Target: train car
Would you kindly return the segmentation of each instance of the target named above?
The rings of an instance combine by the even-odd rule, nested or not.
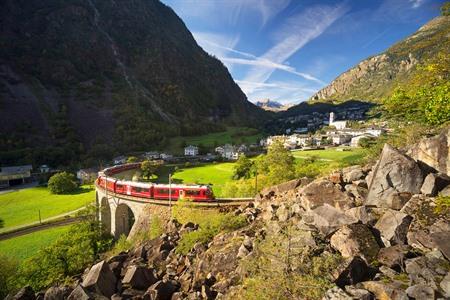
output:
[[[191,185],[153,185],[153,196],[155,199],[168,200],[170,196],[171,200],[185,199],[190,199],[194,201],[210,201],[214,199],[213,192],[209,186]],[[170,190],[170,195],[168,194]]]

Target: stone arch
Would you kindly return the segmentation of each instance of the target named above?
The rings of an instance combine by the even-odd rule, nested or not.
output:
[[[107,198],[105,197],[104,196],[101,200],[100,209],[100,220],[102,223],[104,227],[106,232],[111,232],[111,209]]]
[[[115,214],[115,232],[114,234],[115,238],[118,238],[123,234],[127,236],[130,232],[135,221],[135,216],[133,212],[130,207],[126,204],[122,203],[117,206]]]

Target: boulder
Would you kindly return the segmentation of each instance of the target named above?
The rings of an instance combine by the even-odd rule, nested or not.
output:
[[[154,275],[152,270],[146,267],[142,266],[137,266],[133,265],[133,266],[128,267],[125,275],[122,281],[124,286],[129,286],[134,289],[142,290],[147,289],[150,285],[154,284],[157,280]]]
[[[322,300],[353,300],[353,297],[352,297],[345,292],[345,291],[340,288],[336,286],[334,286],[326,291],[324,296],[323,296]]]
[[[165,281],[162,280],[155,283],[147,289],[146,295],[149,295],[151,300],[170,300],[172,296],[179,288],[179,283],[173,280],[169,280]]]
[[[277,208],[276,215],[277,217],[280,222],[284,222],[288,220],[290,216],[290,212],[288,208],[283,204],[282,204]]]
[[[401,269],[408,253],[411,249],[411,247],[407,245],[395,245],[389,247],[383,248],[382,247],[378,253],[377,259],[380,263],[389,267],[390,268]]]
[[[450,176],[450,127],[448,127],[442,131],[439,135],[432,137],[423,139],[418,143],[413,146],[408,150],[407,154],[417,161],[430,167],[431,167],[437,171]]]
[[[70,294],[67,299],[68,300],[90,300],[95,298],[91,296],[89,292],[84,289],[81,285],[78,285]]]
[[[345,287],[345,291],[355,299],[364,300],[373,300],[374,298],[374,296],[368,291],[364,289],[354,287],[349,285]]]
[[[370,230],[366,225],[362,224],[352,224],[348,225],[345,225],[332,235],[330,242],[331,246],[336,250],[339,251],[344,258],[347,258],[355,256],[359,256],[363,258],[369,262],[373,261],[376,257],[380,248],[374,236]]]
[[[374,228],[380,232],[381,238],[385,246],[389,246],[397,244],[405,244],[408,230],[410,224],[412,220],[412,217],[402,212],[394,210],[387,210],[383,215],[378,221],[375,225]]]
[[[328,179],[333,183],[336,184],[341,184],[343,183],[342,172],[340,171],[336,171],[329,175]]]
[[[439,194],[444,197],[450,197],[450,185],[446,187],[439,193]]]
[[[344,210],[355,206],[352,199],[345,193],[341,191],[339,187],[334,185],[331,181],[325,179],[321,179],[312,182],[305,187],[302,192],[300,198],[300,202],[303,208],[307,210],[314,209],[325,204],[335,207],[335,208]]]
[[[448,270],[448,262],[442,256],[439,251],[432,251],[423,256],[405,260],[405,269],[413,285],[414,284],[423,284],[431,287],[435,290],[438,290],[438,286],[443,277],[447,274]]]
[[[92,267],[83,281],[82,286],[89,290],[107,297],[111,297],[115,293],[116,289],[116,284],[117,280],[106,261],[101,261]]]
[[[44,296],[44,300],[61,300],[65,299],[71,294],[72,290],[72,289],[66,286],[62,286],[64,287],[51,287],[46,291]]]
[[[434,289],[427,285],[423,284],[416,284],[418,285],[409,286],[406,290],[407,295],[412,298],[416,300],[422,300],[435,299],[435,293]]]
[[[404,206],[411,198],[413,195],[409,192],[400,192],[398,193],[392,193],[386,200],[387,206],[392,209],[397,210],[401,210]]]
[[[406,292],[399,286],[393,285],[395,284],[385,283],[381,281],[367,281],[360,284],[363,288],[369,291],[374,294],[376,299],[380,299],[401,300],[408,300]]]
[[[387,200],[395,193],[407,192],[413,194],[419,193],[423,180],[423,174],[418,164],[411,158],[403,154],[389,145],[385,143],[380,159],[376,165],[372,176],[366,201],[366,205],[371,205],[379,207],[384,207],[391,208]]]
[[[356,201],[357,205],[362,205],[364,202],[367,196],[368,191],[366,187],[359,186],[355,184],[346,184],[344,188],[351,196],[355,198],[355,203]]]
[[[307,211],[303,217],[302,221],[307,225],[312,226],[319,230],[322,234],[327,235],[331,234],[342,226],[350,224],[357,223],[358,221],[357,219],[347,215],[340,210],[332,206],[325,204],[314,209]]]
[[[361,166],[357,165],[349,167],[343,169],[342,171],[343,177],[343,181],[346,183],[351,183],[355,181],[363,179],[365,176],[365,175]]]
[[[426,176],[422,186],[421,189],[421,193],[427,196],[435,196],[442,190],[449,185],[450,181],[450,179],[446,176],[440,174],[432,173],[431,173]]]
[[[375,275],[375,271],[367,264],[365,260],[360,257],[356,256],[356,257],[347,258],[335,269],[330,271],[336,285],[342,288],[347,285],[353,285],[360,282],[364,281],[369,280]]]
[[[373,226],[379,218],[378,214],[375,212],[373,208],[365,206],[359,206],[357,207],[351,208],[345,211],[345,214],[351,217],[352,218],[356,219],[360,222],[367,225]]]
[[[446,297],[450,298],[450,273],[449,271],[445,277],[444,277],[440,283],[440,288],[441,288],[443,292],[443,296]]]
[[[431,238],[434,243],[436,246],[440,251],[447,259],[448,260],[450,260],[450,231],[440,231],[442,232],[437,232],[431,233]]]
[[[26,286],[22,288],[12,297],[12,300],[34,300],[36,299],[34,291],[32,287],[30,286]]]

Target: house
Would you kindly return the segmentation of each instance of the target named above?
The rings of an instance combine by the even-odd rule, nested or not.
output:
[[[164,160],[169,160],[173,158],[173,155],[165,153],[161,153],[160,156],[161,159]]]
[[[87,168],[85,169],[81,169],[77,171],[77,179],[83,184],[88,183],[92,183],[98,176],[98,171],[100,171],[96,168]]]
[[[238,152],[233,145],[227,144],[223,146],[223,152],[222,157],[231,160],[238,159],[239,155]]]
[[[331,139],[333,144],[336,145],[341,145],[350,142],[352,137],[351,135],[343,134],[333,134],[335,135],[331,135]]]
[[[127,157],[122,155],[117,157],[116,156],[113,160],[113,164],[115,165],[124,164],[127,162]]]
[[[17,166],[1,167],[0,174],[0,188],[8,187],[12,185],[16,185],[25,183],[31,181],[31,175],[32,165],[23,165],[21,166]]]
[[[345,129],[347,124],[347,121],[335,121],[335,113],[333,112],[331,112],[329,118],[329,126],[334,126],[337,130]]]
[[[158,152],[154,151],[148,151],[150,152],[146,152],[143,156],[148,160],[158,159],[160,158],[160,154]]]
[[[47,166],[49,165],[44,165],[46,164],[42,165],[39,167],[40,173],[49,173],[50,171],[50,167]]]
[[[350,144],[351,147],[359,147],[359,143],[361,139],[366,138],[376,138],[376,136],[368,133],[366,133],[352,138]]]
[[[199,148],[196,146],[190,145],[184,148],[184,155],[187,156],[197,156],[199,153]]]
[[[237,152],[244,153],[246,153],[248,151],[248,147],[244,144],[240,145],[237,149]]]
[[[372,135],[376,137],[378,137],[382,134],[386,132],[386,130],[381,128],[372,127],[365,129],[365,133]]]
[[[223,155],[224,151],[224,148],[221,146],[219,146],[215,148],[215,152],[219,154],[219,155]]]

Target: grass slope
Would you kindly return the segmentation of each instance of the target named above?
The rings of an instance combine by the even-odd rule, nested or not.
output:
[[[187,184],[192,183],[211,184],[215,195],[219,197],[221,196],[221,191],[225,183],[232,180],[233,171],[234,163],[215,163],[202,166],[182,169],[177,170],[173,176],[174,180]]]
[[[337,162],[345,164],[357,164],[364,158],[365,154],[364,149],[358,148],[352,149],[349,151],[336,151],[336,148],[332,148],[328,149],[322,150],[298,151],[293,151],[292,153],[296,160],[300,161],[304,160],[308,158],[315,157],[320,160],[325,161],[330,161]]]
[[[38,187],[16,191],[0,195],[0,217],[4,222],[4,227],[0,231],[4,231],[12,227],[23,225],[39,221],[39,209],[41,214],[41,218],[44,219],[78,209],[95,200],[95,192],[92,187],[84,186],[77,193],[68,195],[55,195],[50,193],[46,187]]]
[[[36,232],[29,234],[6,240],[0,242],[0,253],[10,256],[20,261],[21,260],[31,257],[35,254],[41,249],[49,245],[68,230],[71,225],[66,226],[58,227]]]

